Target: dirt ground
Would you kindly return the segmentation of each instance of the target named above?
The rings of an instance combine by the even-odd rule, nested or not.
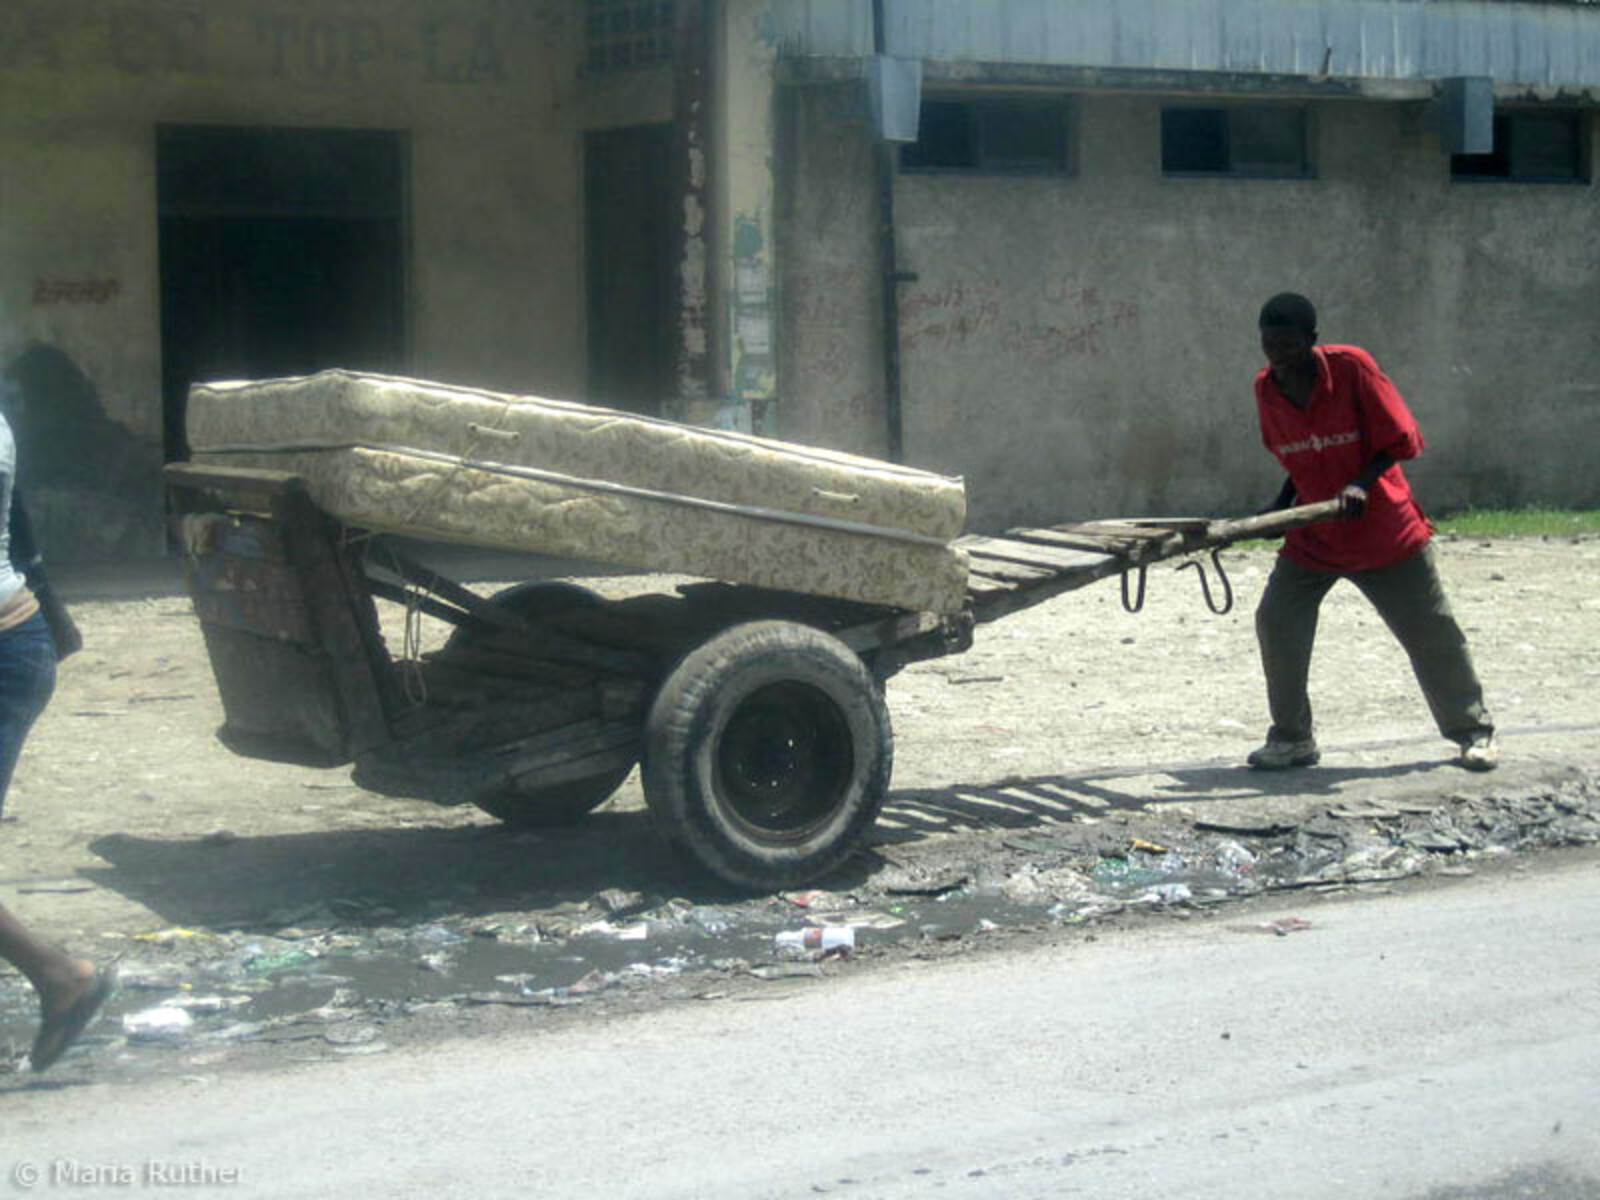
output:
[[[1437,738],[1402,655],[1354,588],[1337,588],[1326,605],[1312,684],[1326,756],[1322,770],[1269,779],[1235,769],[1266,725],[1250,615],[1272,561],[1264,548],[1226,554],[1238,602],[1227,617],[1207,613],[1191,571],[1155,568],[1142,614],[1124,613],[1114,579],[981,628],[971,652],[910,667],[888,686],[896,737],[894,793],[881,830],[889,842],[936,840],[961,829],[1066,820],[1105,807],[1173,806],[1178,813],[1318,803],[1332,786],[1367,790],[1401,778],[1435,793],[1536,783],[1539,776],[1595,766],[1596,695],[1600,682],[1600,539],[1440,541],[1441,566],[1503,733],[1505,766],[1493,776],[1473,777],[1447,765],[1451,747]],[[30,739],[0,826],[0,895],[48,931],[72,943],[167,926],[250,924],[311,901],[375,895],[405,908],[449,907],[471,894],[480,908],[582,899],[609,885],[693,893],[708,886],[667,857],[651,836],[636,775],[607,807],[572,830],[512,834],[475,810],[388,799],[352,787],[345,770],[312,770],[233,757],[213,737],[222,713],[188,600],[170,588],[139,599],[81,599],[72,605],[87,648],[64,665],[56,698]],[[670,585],[669,579],[617,576],[591,581],[610,594]],[[79,595],[135,585],[80,582]]]
[[[130,1072],[368,1052],[404,1039],[513,1026],[529,1004],[552,1020],[681,998],[724,998],[778,979],[819,977],[823,963],[772,961],[774,930],[838,919],[866,930],[863,963],[964,952],[994,938],[1164,913],[1181,918],[1223,901],[1397,885],[1416,876],[1472,873],[1512,850],[1600,841],[1600,766],[1594,698],[1600,679],[1600,539],[1440,541],[1441,566],[1502,731],[1503,766],[1488,776],[1464,773],[1433,729],[1402,654],[1353,588],[1336,588],[1326,605],[1313,682],[1325,759],[1318,769],[1265,775],[1241,767],[1266,726],[1251,616],[1273,558],[1265,548],[1226,553],[1237,605],[1226,617],[1207,613],[1191,571],[1153,568],[1144,612],[1124,613],[1114,579],[980,628],[972,651],[910,667],[888,685],[897,743],[893,791],[872,843],[812,896],[741,897],[672,856],[654,834],[635,775],[604,808],[570,828],[517,832],[472,809],[390,799],[354,788],[345,769],[313,770],[236,758],[214,739],[222,715],[197,623],[170,570],[62,574],[87,649],[64,664],[56,697],[29,741],[0,826],[0,899],[45,934],[97,959],[122,959],[125,991],[112,1017],[197,996],[222,1007],[202,1017],[182,1059],[103,1031],[82,1052],[97,1074],[115,1061]],[[21,981],[0,976],[0,1059],[26,1044],[33,1008]],[[672,587],[674,579],[615,575],[584,580],[609,595]],[[488,594],[505,570],[452,571]],[[391,609],[384,630],[392,647],[402,644],[403,614]],[[426,622],[422,648],[438,644],[447,630]]]

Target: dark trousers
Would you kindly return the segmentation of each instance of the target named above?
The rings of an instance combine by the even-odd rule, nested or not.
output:
[[[0,810],[27,733],[50,699],[56,683],[56,650],[43,615],[36,614],[17,627],[0,633]]]
[[[1321,601],[1339,579],[1348,579],[1367,597],[1404,648],[1439,729],[1445,737],[1459,743],[1494,729],[1464,637],[1445,597],[1431,545],[1404,561],[1374,570],[1344,573],[1307,570],[1280,554],[1256,612],[1256,628],[1267,686],[1273,740],[1297,741],[1313,735],[1313,713],[1306,689]]]

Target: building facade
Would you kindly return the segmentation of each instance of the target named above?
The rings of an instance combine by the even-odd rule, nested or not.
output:
[[[25,480],[54,558],[160,554],[165,543],[159,465],[183,454],[183,399],[188,382],[346,366],[601,403],[904,460],[967,477],[974,527],[1116,515],[1237,512],[1259,506],[1278,483],[1255,434],[1249,382],[1259,363],[1252,318],[1266,294],[1294,288],[1318,300],[1325,339],[1366,344],[1413,401],[1431,446],[1415,473],[1426,504],[1599,504],[1600,221],[1592,175],[1600,85],[1600,7],[1481,0],[239,0],[0,0],[0,366],[13,401]],[[874,117],[871,84],[886,63],[898,86],[878,94],[917,115],[913,132]]]

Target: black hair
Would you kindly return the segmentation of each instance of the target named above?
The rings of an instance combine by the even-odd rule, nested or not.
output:
[[[1273,296],[1262,307],[1258,320],[1258,327],[1262,329],[1275,328],[1285,328],[1296,329],[1314,336],[1317,329],[1317,316],[1315,308],[1311,301],[1298,293],[1284,292]]]

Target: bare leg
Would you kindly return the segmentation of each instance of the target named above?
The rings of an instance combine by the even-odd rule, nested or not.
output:
[[[0,957],[15,966],[31,983],[40,1000],[42,1015],[47,1018],[66,1012],[95,985],[96,971],[93,962],[75,958],[37,938],[4,906],[0,904]]]

